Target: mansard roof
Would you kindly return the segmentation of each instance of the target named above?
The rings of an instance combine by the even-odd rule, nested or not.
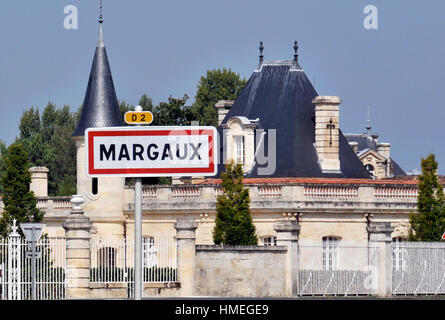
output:
[[[222,125],[226,124],[229,119],[235,116],[242,116],[252,120],[260,119],[256,122],[258,129],[276,129],[276,148],[277,152],[275,173],[271,177],[317,177],[360,178],[369,179],[369,174],[350,146],[341,131],[339,135],[339,156],[341,173],[337,174],[323,173],[318,163],[318,157],[314,146],[315,138],[315,108],[312,101],[318,94],[302,69],[296,60],[274,60],[272,61],[263,61],[253,73],[242,91],[223,121]],[[262,165],[256,164],[247,177],[265,177],[258,174],[258,168]],[[268,148],[267,133],[264,140],[266,151]],[[219,165],[219,174],[223,169],[223,165]]]
[[[365,133],[363,134],[345,134],[345,137],[348,142],[357,142],[358,144],[357,149],[359,153],[367,149],[373,150],[373,151],[377,152],[378,145],[375,139],[379,136]],[[407,176],[406,172],[399,166],[397,162],[390,157],[393,168],[393,172],[394,176]]]
[[[99,40],[95,52],[93,62],[91,69],[87,88],[82,108],[81,116],[78,124],[72,136],[84,136],[84,132],[87,128],[102,127],[107,127],[122,126],[123,123],[115,90],[110,67],[106,51],[102,37],[102,23],[100,23],[100,31]]]

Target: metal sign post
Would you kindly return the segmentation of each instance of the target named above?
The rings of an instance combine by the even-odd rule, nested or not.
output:
[[[46,225],[43,223],[20,223],[20,226],[25,236],[25,238],[32,250],[26,252],[26,258],[31,258],[31,277],[32,285],[31,283],[32,289],[32,300],[36,300],[36,272],[35,259],[41,257],[41,252],[36,252],[36,245]]]
[[[143,282],[142,249],[142,177],[136,177],[135,180],[134,201],[135,205],[134,220],[134,243],[135,247],[134,270],[135,299],[136,300],[142,300]],[[130,124],[133,122],[135,124],[140,124],[141,119],[137,119],[140,117],[134,117],[134,115],[140,115],[144,116],[141,106],[135,106],[135,112],[130,119],[126,113],[125,117],[125,121]],[[153,116],[151,112],[149,112],[147,123],[148,125],[153,121]]]
[[[142,287],[143,283],[142,274],[142,178],[138,177],[140,178],[135,178],[135,204],[134,225],[135,247],[135,265],[134,270],[135,292],[135,300],[141,300],[142,296]]]

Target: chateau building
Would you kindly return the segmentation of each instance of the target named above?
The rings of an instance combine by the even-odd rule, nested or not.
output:
[[[408,176],[390,156],[390,143],[381,143],[375,134],[344,134],[338,126],[342,99],[335,96],[324,96],[317,93],[300,64],[295,43],[293,60],[265,60],[260,46],[260,62],[236,101],[220,101],[214,106],[218,110],[221,159],[217,176],[188,179],[174,179],[172,185],[148,185],[143,187],[143,237],[175,237],[174,224],[179,217],[193,219],[198,223],[196,244],[213,244],[212,235],[216,213],[216,197],[221,191],[219,178],[225,161],[232,159],[243,164],[246,187],[250,189],[252,217],[262,245],[275,245],[276,232],[273,227],[280,218],[296,220],[301,226],[299,241],[320,243],[324,241],[364,243],[368,241],[368,227],[373,222],[389,222],[394,229],[392,238],[403,238],[407,236],[408,214],[417,210],[417,180]],[[102,32],[101,20],[99,38],[95,51],[80,120],[73,135],[77,148],[77,193],[86,200],[82,207],[93,224],[93,237],[133,238],[134,188],[125,184],[125,178],[87,178],[84,131],[88,128],[123,126]],[[64,236],[62,224],[69,215],[70,209],[69,197],[47,197],[47,168],[32,168],[32,187],[38,198],[38,206],[46,212],[44,220],[49,236]]]

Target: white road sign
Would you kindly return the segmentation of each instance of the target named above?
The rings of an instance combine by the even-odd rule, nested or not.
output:
[[[215,127],[125,127],[93,128],[85,130],[85,138],[87,162],[87,176],[92,177],[106,176],[139,177],[180,176],[214,176],[217,171],[216,161],[217,157],[217,133]]]

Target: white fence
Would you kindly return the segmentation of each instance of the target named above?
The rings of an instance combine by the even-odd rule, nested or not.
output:
[[[340,295],[344,296],[351,295],[377,295],[378,256],[378,251],[376,246],[369,244],[339,244],[335,242],[328,242],[324,244],[313,244],[303,243],[299,245],[298,264],[297,289],[298,295],[302,296],[307,295],[313,296]]]
[[[31,285],[31,259],[26,257],[25,253],[30,249],[24,238],[16,237],[11,237],[6,239],[0,239],[0,296],[1,300],[30,300],[32,288]],[[61,299],[65,298],[66,283],[65,278],[66,256],[66,246],[65,239],[61,238],[41,238],[36,247],[36,251],[41,253],[41,257],[36,259],[36,299],[40,300]]]
[[[393,242],[393,260],[392,283],[392,295],[416,295],[420,294],[425,295],[429,294],[434,295],[441,294],[445,294],[445,243],[441,242]]]
[[[126,283],[128,290],[128,296],[132,298],[134,291],[134,280],[133,276],[134,256],[134,242],[129,240],[113,238],[99,238],[97,239],[92,239],[90,244],[91,260],[90,279],[92,283]],[[154,282],[165,283],[177,281],[177,246],[176,241],[172,238],[143,238],[143,282]]]

